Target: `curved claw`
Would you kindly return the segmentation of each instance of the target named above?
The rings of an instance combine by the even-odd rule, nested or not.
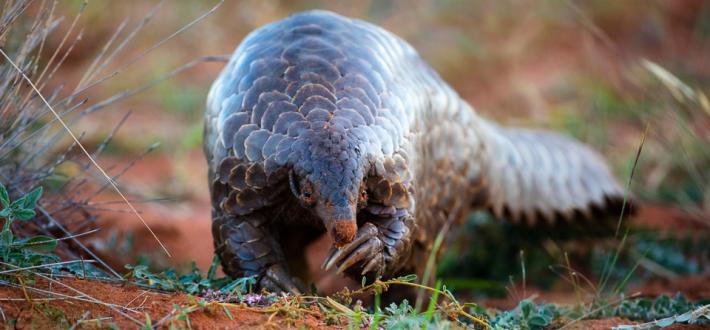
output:
[[[377,270],[376,277],[378,277],[382,275],[385,266],[384,263],[384,259],[382,255],[377,255],[377,256],[373,258],[366,264],[361,273],[361,275],[364,275],[376,269]]]
[[[330,270],[334,266],[344,257],[349,254],[354,250],[367,241],[377,236],[378,232],[377,228],[371,223],[367,223],[359,229],[355,239],[350,243],[340,249],[332,248],[328,256],[320,267],[325,270]]]
[[[334,263],[335,265],[334,259],[340,250],[334,247],[330,249],[330,250],[327,257],[325,259],[321,265],[321,269],[326,270],[326,271],[333,267]]]
[[[331,249],[330,253],[322,265],[322,269],[329,270],[338,264],[337,273],[341,273],[349,269],[360,262],[365,264],[363,274],[376,269],[378,274],[383,272],[384,264],[384,258],[382,255],[384,244],[378,237],[379,232],[376,226],[370,223],[367,223],[359,229],[354,241],[340,249]],[[371,257],[371,260],[366,260]]]
[[[301,294],[305,291],[302,289],[303,285],[299,283],[298,279],[291,277],[289,273],[279,264],[274,264],[269,267],[260,281],[260,286],[274,292],[286,292],[296,294]]]
[[[379,239],[371,238],[366,242],[359,246],[356,250],[351,253],[344,259],[342,263],[338,268],[336,272],[339,274],[343,272],[352,266],[361,261],[368,256],[375,257],[378,252],[382,251],[382,243]]]

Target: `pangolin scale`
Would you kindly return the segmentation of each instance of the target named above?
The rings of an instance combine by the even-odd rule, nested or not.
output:
[[[374,25],[323,11],[307,11],[254,30],[239,46],[212,87],[207,98],[204,151],[208,160],[215,248],[226,273],[236,276],[257,276],[259,286],[278,291],[303,292],[304,246],[326,231],[334,245],[323,265],[354,277],[383,278],[420,271],[438,233],[447,222],[458,224],[472,208],[488,208],[497,216],[530,223],[590,218],[593,210],[605,210],[623,198],[623,191],[599,155],[580,143],[558,134],[534,130],[501,127],[483,118],[433,71],[405,41]]]

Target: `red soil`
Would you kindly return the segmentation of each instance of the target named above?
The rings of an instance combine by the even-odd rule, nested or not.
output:
[[[31,286],[74,297],[80,296],[97,302],[82,301],[72,298],[47,302],[47,296],[29,290],[25,291],[5,286],[0,287],[0,307],[3,312],[4,322],[15,320],[15,329],[39,329],[59,327],[65,328],[77,324],[82,328],[100,328],[98,318],[103,324],[114,323],[123,329],[138,328],[145,323],[148,314],[153,326],[158,325],[162,328],[168,328],[171,324],[183,329],[187,327],[187,320],[179,320],[176,308],[196,307],[197,299],[184,294],[166,293],[151,291],[129,284],[114,284],[78,279],[65,279],[60,282],[68,287],[55,283],[50,284],[45,281],[39,281]],[[310,313],[292,315],[238,305],[227,305],[223,306],[214,304],[187,314],[192,329],[242,329],[265,328],[281,329],[290,327],[297,328],[335,329],[325,324],[325,316],[315,310]],[[128,316],[140,321],[141,325],[135,321],[130,320]],[[230,318],[225,310],[229,311]]]
[[[15,329],[38,329],[76,326],[80,329],[93,329],[113,323],[121,328],[138,328],[144,325],[148,315],[152,325],[165,330],[173,325],[180,329],[189,326],[194,329],[282,329],[286,328],[331,329],[347,328],[347,320],[341,319],[342,326],[326,325],[326,316],[315,307],[301,313],[283,309],[276,311],[265,308],[257,308],[231,304],[209,304],[203,308],[198,307],[196,298],[181,293],[165,293],[152,290],[147,290],[131,284],[116,284],[72,278],[50,283],[41,279],[29,287],[50,291],[56,295],[44,295],[30,289],[25,290],[0,285],[0,307],[4,324],[12,320]],[[583,320],[570,325],[567,329],[607,329],[620,324],[636,324],[620,317],[600,320]],[[666,329],[702,329],[702,327],[687,325],[675,325]],[[186,308],[196,308],[181,319],[178,311]],[[57,298],[56,294],[73,297],[48,301],[48,297]]]

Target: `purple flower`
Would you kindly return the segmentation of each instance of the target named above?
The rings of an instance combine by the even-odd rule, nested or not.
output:
[[[265,301],[265,297],[259,294],[254,294],[250,293],[243,296],[243,300],[247,305],[251,306],[260,305],[264,303]]]

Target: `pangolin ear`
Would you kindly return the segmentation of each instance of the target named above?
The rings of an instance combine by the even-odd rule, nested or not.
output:
[[[300,199],[300,195],[301,195],[298,181],[295,175],[293,170],[289,170],[289,186],[291,190],[291,191],[295,197]]]

